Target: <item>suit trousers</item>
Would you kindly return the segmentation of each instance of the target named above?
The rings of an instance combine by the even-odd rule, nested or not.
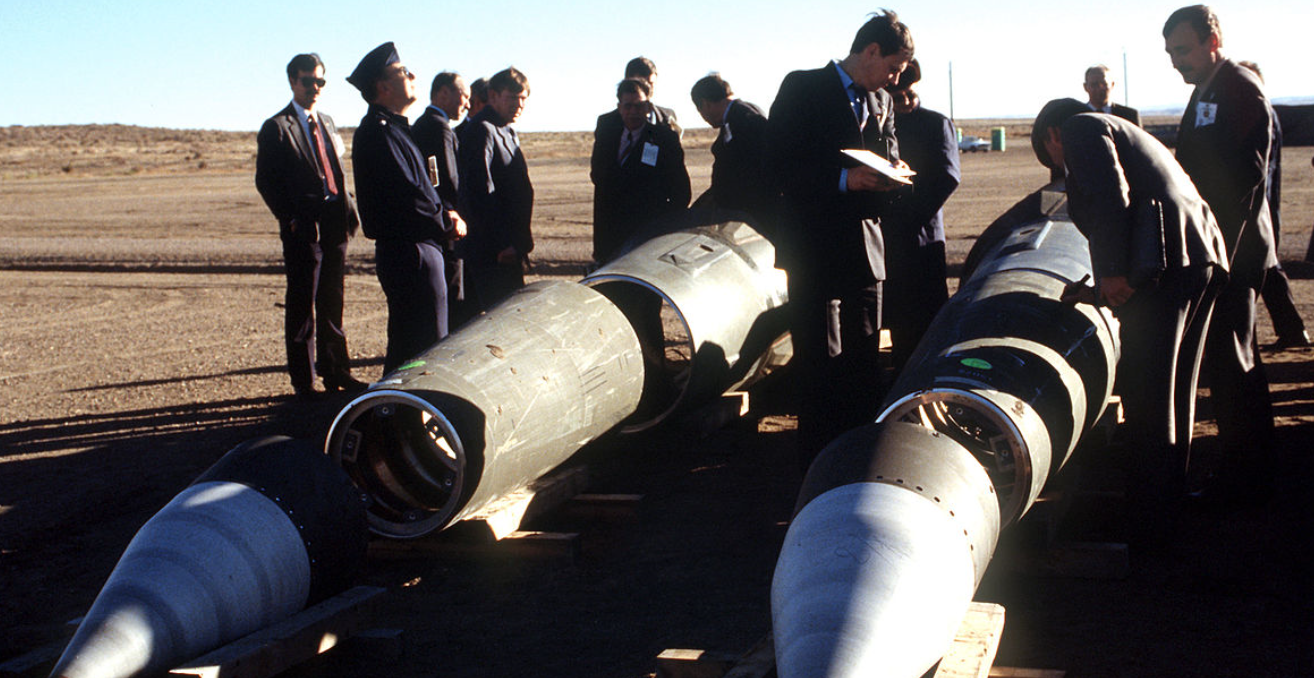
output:
[[[390,373],[410,359],[422,353],[448,334],[447,287],[443,254],[439,245],[430,241],[414,242],[394,240],[377,240],[376,245],[376,261],[377,275],[385,295],[388,309],[387,338],[384,373]]]
[[[805,472],[820,451],[836,437],[853,428],[873,422],[884,391],[879,355],[882,288],[879,282],[837,294],[823,290],[811,280],[791,272],[788,285],[790,327],[794,352],[791,366],[798,402],[798,448],[800,469]]]
[[[1241,486],[1263,486],[1271,473],[1275,452],[1275,430],[1271,397],[1256,338],[1256,307],[1263,279],[1249,284],[1233,279],[1223,286],[1215,306],[1214,321],[1207,336],[1202,374],[1204,382],[1210,389],[1210,402],[1218,427],[1225,471],[1231,477],[1226,480]]]
[[[1270,268],[1266,273],[1261,295],[1265,305],[1268,310],[1275,333],[1280,340],[1298,342],[1304,339],[1306,334],[1306,327],[1296,308],[1288,277],[1280,265]]]
[[[347,241],[327,245],[302,237],[304,233],[288,233],[284,237],[282,244],[287,286],[285,296],[285,340],[289,375],[294,389],[311,389],[316,374],[332,379],[350,376],[349,356],[342,322],[344,298],[344,271]]]
[[[1212,265],[1168,270],[1156,288],[1140,290],[1125,304],[1114,311],[1119,320],[1122,352],[1118,367],[1118,390],[1123,398],[1130,455],[1129,492],[1132,525],[1144,529],[1157,524],[1165,527],[1186,493],[1186,479],[1194,420],[1195,397],[1205,340],[1209,331],[1214,303],[1222,280],[1214,280]]]

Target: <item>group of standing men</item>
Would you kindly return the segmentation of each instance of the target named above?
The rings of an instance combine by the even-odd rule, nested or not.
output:
[[[393,43],[384,43],[367,54],[347,79],[370,105],[353,138],[352,158],[357,200],[348,193],[341,168],[342,144],[332,120],[314,107],[325,81],[323,64],[316,54],[298,54],[286,67],[294,102],[264,124],[258,138],[256,187],[280,223],[287,280],[285,324],[289,374],[298,399],[315,399],[314,376],[319,373],[327,390],[359,391],[366,385],[351,377],[342,323],[343,275],[347,239],[358,226],[375,244],[377,274],[389,307],[384,373],[397,369],[447,335],[449,330],[523,286],[533,242],[531,231],[533,188],[516,132],[511,127],[523,110],[530,89],[525,75],[511,67],[475,84],[478,106],[460,126],[451,126],[473,100],[459,74],[442,72],[433,80],[430,105],[412,128],[404,113],[417,99],[413,73],[403,64]]]
[[[1183,494],[1197,375],[1203,361],[1232,485],[1248,493],[1267,483],[1274,443],[1271,402],[1255,339],[1255,305],[1266,273],[1276,265],[1268,195],[1276,120],[1255,72],[1222,56],[1219,23],[1210,8],[1198,5],[1174,11],[1162,31],[1173,66],[1196,88],[1179,129],[1176,158],[1140,128],[1137,111],[1110,103],[1108,68],[1094,67],[1085,74],[1089,103],[1056,99],[1038,115],[1032,141],[1039,159],[1065,180],[1072,219],[1090,240],[1096,288],[1070,291],[1070,299],[1110,305],[1123,321],[1123,384],[1131,430],[1150,452],[1142,455],[1159,498]],[[858,31],[845,58],[785,76],[769,114],[737,98],[717,73],[697,81],[690,94],[701,116],[716,129],[712,187],[693,205],[740,213],[776,244],[777,265],[789,273],[790,320],[799,397],[800,462],[805,466],[834,436],[871,420],[883,394],[878,339],[884,309],[892,321],[897,364],[901,364],[947,296],[942,207],[960,181],[956,135],[948,118],[922,108],[913,86],[920,77],[910,29],[889,11],[873,15]],[[487,80],[488,105],[453,130],[469,98],[458,75],[442,72],[432,83],[431,105],[412,128],[402,112],[416,100],[413,76],[388,42],[367,55],[348,79],[371,106],[356,133],[353,154],[361,226],[376,243],[378,274],[389,304],[387,372],[446,335],[453,290],[468,303],[457,315],[463,319],[521,287],[530,251],[533,190],[513,124],[530,92],[524,75],[512,67]],[[292,384],[301,394],[315,374],[311,336],[318,342],[319,368],[327,387],[353,388],[341,328],[341,271],[345,242],[356,221],[338,160],[341,149],[332,120],[314,110],[324,71],[315,55],[298,55],[287,67],[294,101],[261,130],[257,185],[279,221],[288,266],[287,345]],[[595,186],[593,258],[601,266],[687,212],[691,195],[675,113],[652,103],[657,69],[643,57],[631,61],[616,91],[617,108],[598,117],[589,175]],[[916,172],[912,187],[849,158],[843,151],[865,149]],[[1156,224],[1155,251],[1139,246],[1145,224]]]
[[[1223,467],[1201,493],[1205,499],[1263,501],[1271,484],[1275,458],[1275,435],[1271,399],[1256,340],[1256,302],[1267,272],[1276,265],[1269,201],[1270,162],[1276,162],[1274,146],[1276,119],[1254,70],[1222,56],[1222,34],[1216,14],[1203,4],[1175,10],[1163,27],[1164,45],[1174,68],[1195,88],[1178,129],[1175,155],[1119,111],[1091,112],[1091,107],[1072,99],[1050,101],[1038,115],[1032,133],[1032,145],[1042,163],[1061,172],[1073,222],[1089,238],[1095,287],[1072,286],[1065,295],[1069,300],[1110,306],[1120,321],[1123,353],[1119,366],[1118,389],[1123,396],[1130,441],[1135,445],[1132,500],[1143,537],[1164,537],[1175,509],[1185,497],[1197,375],[1204,374],[1219,430]]]

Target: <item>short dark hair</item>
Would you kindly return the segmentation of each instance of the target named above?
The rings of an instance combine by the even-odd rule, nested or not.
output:
[[[911,59],[908,63],[905,69],[898,77],[897,82],[887,85],[886,90],[907,90],[914,84],[920,81],[921,77],[921,71],[919,63],[916,59]]]
[[[882,56],[890,56],[896,53],[905,52],[911,57],[914,51],[914,46],[911,33],[907,26],[899,21],[896,12],[889,10],[882,10],[880,14],[875,14],[857,31],[849,53],[854,54],[862,52],[867,46],[874,43],[878,45]]]
[[[432,82],[430,92],[430,98],[436,96],[443,88],[450,87],[455,87],[456,80],[460,79],[460,75],[456,72],[444,71],[436,75]]]
[[[1052,169],[1056,168],[1054,163],[1045,149],[1044,144],[1048,134],[1048,129],[1061,127],[1067,120],[1079,114],[1091,112],[1087,104],[1072,98],[1065,98],[1052,100],[1045,104],[1034,120],[1031,132],[1031,142],[1033,150],[1041,164]]]
[[[482,76],[470,84],[471,99],[476,99],[486,104],[488,101],[488,80]]]
[[[643,56],[632,58],[627,64],[625,70],[624,77],[628,79],[638,77],[649,79],[658,72],[653,61]]]
[[[729,83],[723,79],[720,73],[713,72],[698,80],[691,89],[691,98],[696,106],[704,102],[717,103],[725,100],[734,94]]]
[[[1210,7],[1202,4],[1180,8],[1172,13],[1164,25],[1162,33],[1165,39],[1180,24],[1185,23],[1190,26],[1202,42],[1212,35],[1216,36],[1220,47],[1222,46],[1222,35],[1218,17]]]
[[[626,78],[618,83],[616,95],[618,100],[625,94],[641,94],[646,98],[651,98],[651,90],[646,81],[639,78]]]
[[[305,53],[294,56],[287,65],[286,70],[289,81],[293,79],[301,72],[312,72],[318,68],[323,68],[323,62],[317,53]]]
[[[529,85],[527,76],[514,67],[509,67],[491,76],[488,81],[488,89],[500,92],[510,92],[518,94],[522,92],[529,94]]]

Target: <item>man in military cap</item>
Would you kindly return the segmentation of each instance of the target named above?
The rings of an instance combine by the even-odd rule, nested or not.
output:
[[[448,219],[428,173],[426,162],[412,138],[405,110],[417,100],[413,75],[402,63],[391,41],[371,50],[347,79],[370,105],[354,136],[352,156],[363,231],[367,237],[376,240],[376,269],[389,309],[384,373],[391,372],[448,334],[447,293],[442,242],[461,235],[455,223]]]
[[[298,398],[306,400],[319,397],[313,383],[317,371],[329,390],[359,391],[366,386],[351,376],[343,322],[344,268],[348,239],[360,222],[345,183],[340,158],[343,147],[332,118],[315,107],[325,84],[323,63],[317,53],[297,54],[287,65],[286,71],[293,98],[286,108],[264,122],[258,136],[256,187],[278,221],[287,281],[285,300],[285,341],[290,379]]]

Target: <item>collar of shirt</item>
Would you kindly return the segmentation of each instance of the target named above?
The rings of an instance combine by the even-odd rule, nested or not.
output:
[[[847,95],[849,96],[850,100],[855,100],[851,88],[855,82],[845,71],[838,60],[832,60],[832,63],[841,80],[843,86]]]
[[[446,122],[450,122],[451,118],[445,111],[436,105],[430,104],[427,108],[434,111]]]
[[[730,110],[734,105],[736,101],[735,99],[731,99],[727,105],[723,114],[722,120],[723,126],[728,124],[728,118]]]
[[[307,141],[311,139],[308,125],[309,113],[293,99],[292,104],[297,115],[301,127]]]

